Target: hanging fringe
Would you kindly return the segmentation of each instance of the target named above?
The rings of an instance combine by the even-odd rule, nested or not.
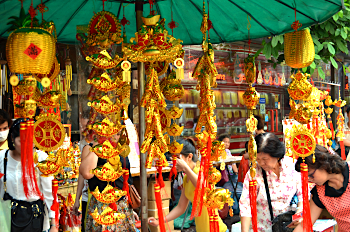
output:
[[[176,165],[177,159],[176,155],[173,155],[172,157],[173,161],[173,165],[170,172],[169,177],[170,180],[172,180],[173,175],[175,179],[177,175]]]
[[[158,214],[159,223],[159,227],[161,232],[166,232],[165,225],[164,217],[163,212],[162,205],[162,201],[160,192],[160,188],[159,184],[156,183],[154,186],[155,190],[155,196],[157,208]]]
[[[158,177],[158,183],[161,189],[164,188],[165,185],[163,180],[162,171],[162,167],[160,162],[158,161],[157,160],[157,165],[156,169],[157,167]]]
[[[329,122],[332,134],[332,140],[336,139],[335,138],[335,134],[333,125],[332,120],[329,116]]]
[[[54,179],[53,181],[52,179],[52,191],[53,199],[54,197],[53,203],[50,209],[55,212],[55,224],[57,228],[59,224],[59,204],[57,198],[58,184],[58,180]]]
[[[130,197],[129,186],[128,182],[129,176],[129,170],[125,168],[122,170],[124,170],[123,179],[123,186],[122,190],[127,192],[127,196],[129,205],[132,205],[132,202]]]
[[[309,202],[309,198],[308,179],[308,168],[307,164],[303,163],[300,164],[302,182],[302,186],[303,204],[303,230],[304,232],[308,232],[313,231],[312,228],[311,215]]]
[[[346,160],[345,149],[345,147],[344,142],[342,137],[339,142],[341,149],[341,156],[343,160]]]
[[[256,194],[257,188],[257,182],[256,180],[252,180],[250,181],[249,182],[249,194],[251,210],[252,220],[252,224],[253,230],[254,232],[258,232],[257,225],[257,209],[256,204],[257,192]]]

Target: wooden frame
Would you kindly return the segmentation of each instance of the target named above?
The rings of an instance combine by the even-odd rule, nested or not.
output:
[[[63,124],[65,131],[65,132],[67,135],[67,136],[71,138],[71,124]]]

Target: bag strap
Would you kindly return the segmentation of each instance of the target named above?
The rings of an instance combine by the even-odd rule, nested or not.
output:
[[[267,195],[267,199],[269,207],[270,214],[271,218],[271,223],[273,220],[273,211],[271,201],[269,189],[267,179],[266,173],[264,169],[262,169],[262,172],[264,180],[265,190]]]
[[[6,176],[7,168],[8,154],[9,150],[8,149],[5,153],[4,162],[4,182],[3,180],[4,185],[4,189],[5,193],[7,191]]]

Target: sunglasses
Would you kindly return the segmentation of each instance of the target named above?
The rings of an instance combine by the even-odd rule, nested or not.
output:
[[[315,173],[317,169],[315,169],[312,173],[308,175],[308,178],[313,179],[314,177],[314,173]]]

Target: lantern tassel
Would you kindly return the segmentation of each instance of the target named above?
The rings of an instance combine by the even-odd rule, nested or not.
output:
[[[343,160],[346,160],[345,149],[343,138],[341,138],[339,142],[341,149],[341,156]]]
[[[52,191],[53,199],[54,197],[53,203],[51,207],[51,210],[55,212],[55,225],[58,226],[59,224],[59,204],[57,198],[58,184],[58,180],[54,179],[53,181],[52,179]]]
[[[257,188],[257,182],[256,180],[252,180],[250,181],[249,182],[249,194],[251,210],[252,220],[252,224],[253,230],[254,232],[258,232],[257,225],[257,209],[256,204],[257,192],[256,194]]]
[[[304,232],[308,232],[313,231],[312,228],[311,216],[309,200],[308,178],[308,168],[307,164],[303,163],[302,162],[300,166],[301,168],[302,185],[303,205],[303,230]]]
[[[155,190],[155,196],[157,208],[158,214],[159,223],[159,227],[161,232],[166,232],[165,226],[164,215],[163,216],[162,201],[160,191],[160,187],[158,183],[157,182],[154,186]]]
[[[164,188],[165,185],[163,180],[162,171],[162,165],[161,167],[160,163],[158,163],[157,168],[158,175],[158,179],[157,180],[159,185],[161,189]]]
[[[129,177],[129,173],[128,169],[124,169],[123,180],[123,186],[122,190],[127,192],[127,196],[129,205],[132,205],[132,202],[130,196],[128,181]]]
[[[177,159],[177,158],[174,154],[173,156],[173,165],[170,172],[169,177],[170,180],[172,180],[173,175],[175,179],[177,175],[176,165]]]
[[[331,129],[332,135],[332,140],[336,139],[335,138],[335,134],[333,125],[332,120],[329,116],[329,124]]]

